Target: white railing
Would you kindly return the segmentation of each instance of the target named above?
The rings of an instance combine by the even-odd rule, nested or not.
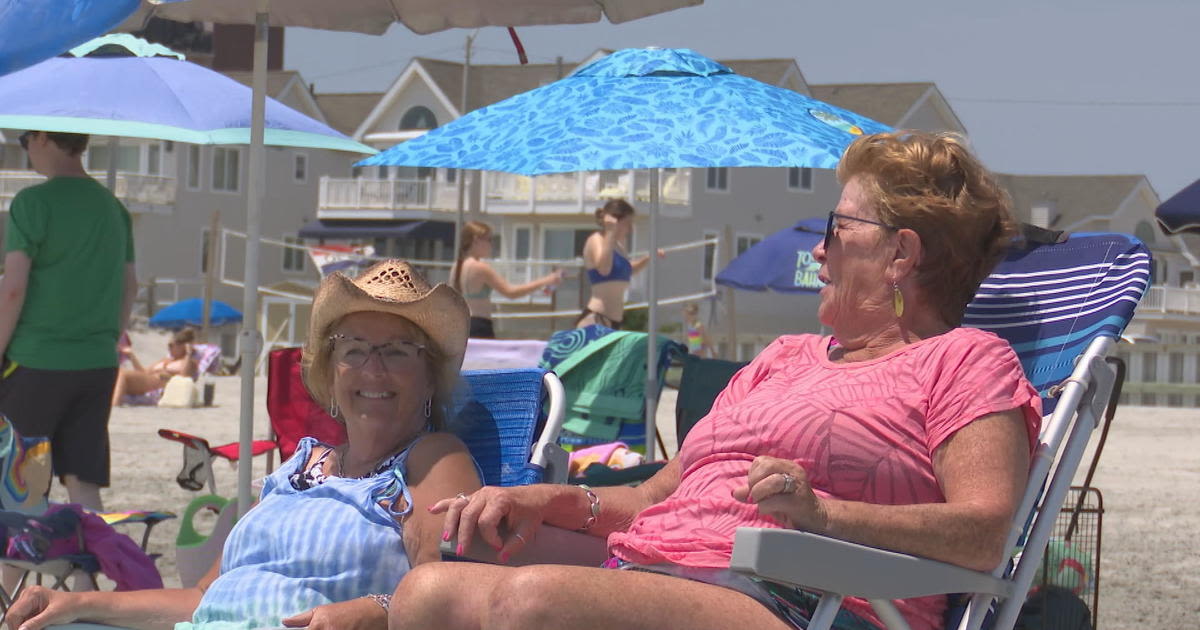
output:
[[[526,205],[532,209],[539,205],[578,206],[580,212],[589,212],[606,199],[619,197],[644,202],[649,200],[649,172],[643,170],[553,174],[534,177],[494,172],[485,172],[482,185],[485,211],[489,205]],[[383,179],[322,177],[320,184],[319,210],[353,209],[455,211],[457,207],[457,184],[437,181],[433,179]],[[663,170],[661,178],[661,200],[664,205],[690,205],[691,169]]]
[[[114,194],[124,202],[128,203],[170,206],[175,203],[176,189],[176,178],[171,176],[151,175],[117,171]],[[30,170],[0,170],[0,209],[6,210],[17,192],[27,187],[43,182],[45,178]],[[107,174],[103,171],[90,171],[89,175],[101,182],[105,181]]]
[[[1152,313],[1165,314],[1200,315],[1200,289],[1171,287],[1151,287],[1146,293],[1138,307],[1138,314],[1148,314]]]

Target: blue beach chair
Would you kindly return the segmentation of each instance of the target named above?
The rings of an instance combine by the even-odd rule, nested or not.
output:
[[[1028,376],[1041,395],[1047,415],[1031,466],[1029,482],[1006,543],[1013,552],[1023,545],[1019,559],[987,573],[799,531],[743,527],[737,531],[731,567],[736,570],[824,593],[809,627],[813,630],[828,630],[845,596],[866,598],[891,630],[909,628],[891,600],[941,594],[970,593],[970,600],[958,624],[959,630],[977,630],[987,623],[994,630],[1010,630],[1017,619],[1092,431],[1097,427],[1110,400],[1117,372],[1104,358],[1129,322],[1150,281],[1151,257],[1144,245],[1132,236],[1119,234],[1073,234],[1063,242],[1036,244],[1012,252],[983,284],[967,312],[963,324],[990,330],[1011,341]]]

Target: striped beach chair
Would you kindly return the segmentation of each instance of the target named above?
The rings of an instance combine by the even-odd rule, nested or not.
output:
[[[731,568],[774,581],[813,589],[824,593],[808,628],[815,630],[829,629],[844,597],[866,598],[891,630],[909,628],[891,600],[943,594],[969,593],[969,602],[956,626],[960,630],[1012,630],[1033,581],[1057,518],[1092,433],[1108,408],[1118,371],[1104,359],[1129,322],[1151,279],[1151,255],[1143,244],[1131,235],[1080,233],[1055,242],[1033,244],[1013,251],[985,281],[967,311],[963,324],[990,330],[1010,341],[1020,357],[1028,377],[1042,395],[1046,417],[1031,466],[1029,482],[1006,543],[1014,553],[1021,549],[1018,559],[986,573],[799,531],[741,527],[736,535]]]

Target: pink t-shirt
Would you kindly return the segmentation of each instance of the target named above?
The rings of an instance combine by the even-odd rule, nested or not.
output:
[[[1041,403],[1008,343],[991,333],[971,328],[957,328],[871,361],[833,364],[826,355],[831,339],[814,335],[782,336],[734,376],[706,416],[690,430],[679,453],[682,470],[680,485],[669,497],[641,512],[627,531],[609,535],[609,552],[625,561],[647,564],[666,562],[695,567],[728,567],[736,527],[780,527],[777,523],[759,515],[755,505],[733,500],[731,490],[744,485],[751,462],[759,454],[793,460],[804,468],[815,491],[821,496],[879,504],[908,504],[946,501],[934,474],[933,457],[937,448],[959,429],[985,414],[1020,408],[1024,412],[1033,451],[1041,424]],[[905,600],[898,605],[914,630],[940,627],[945,597]],[[846,599],[845,607],[878,622],[865,600]]]

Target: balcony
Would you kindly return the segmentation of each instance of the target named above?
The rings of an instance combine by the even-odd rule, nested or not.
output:
[[[551,215],[590,214],[607,199],[621,197],[642,203],[649,202],[650,175],[644,170],[557,174],[532,177],[492,172],[482,172],[480,209],[487,214],[544,214]],[[317,217],[325,219],[348,218],[373,219],[430,219],[442,213],[453,213],[457,210],[458,183],[427,179],[379,179],[322,177]],[[664,217],[689,216],[691,169],[664,169],[661,178],[661,200]]]
[[[169,176],[151,175],[118,171],[114,192],[132,213],[166,212],[174,206],[176,198],[176,178]],[[0,211],[7,211],[12,200],[16,193],[25,188],[45,181],[44,177],[31,170],[0,170]],[[89,175],[104,183],[107,174],[102,171],[89,171]]]
[[[1137,316],[1148,316],[1158,319],[1170,318],[1173,316],[1196,317],[1200,318],[1200,289],[1196,288],[1162,287],[1151,287],[1147,291],[1137,309]]]

